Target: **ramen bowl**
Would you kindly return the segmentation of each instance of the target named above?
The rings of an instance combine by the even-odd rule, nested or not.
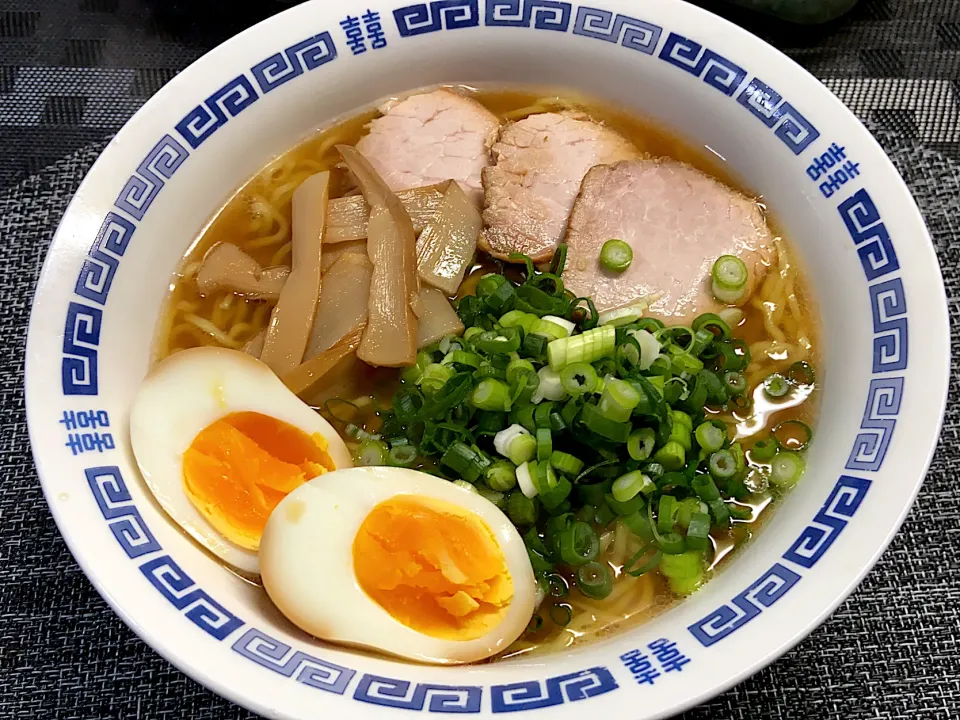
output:
[[[314,1],[297,6],[237,36],[195,63],[149,101],[110,143],[71,202],[53,241],[34,300],[28,343],[26,392],[32,448],[50,510],[78,563],[119,616],[161,655],[210,689],[269,718],[390,718],[407,712],[563,718],[627,711],[638,720],[666,717],[704,700],[764,667],[803,638],[848,596],[887,546],[918,492],[938,437],[948,382],[949,335],[944,291],[931,241],[908,190],[876,142],[830,92],[786,57],[742,30],[680,1],[598,0],[585,5],[551,0],[439,0],[415,5],[403,0],[347,6]],[[822,314],[819,422],[803,482],[787,496],[756,538],[702,589],[647,623],[559,654],[455,668],[418,665],[323,643],[299,631],[274,608],[261,588],[236,576],[177,529],[146,490],[132,455],[128,426],[131,404],[150,365],[157,324],[176,266],[219,207],[266,163],[325,125],[388,95],[443,84],[562,86],[622,105],[715,154],[742,185],[762,196],[798,250]]]

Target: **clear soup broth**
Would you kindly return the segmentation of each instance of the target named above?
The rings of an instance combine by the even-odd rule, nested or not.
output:
[[[202,295],[193,279],[205,254],[218,243],[234,243],[265,267],[289,264],[291,247],[291,198],[295,189],[310,175],[327,169],[332,175],[331,198],[355,191],[334,145],[356,143],[377,111],[370,109],[320,131],[270,163],[230,198],[192,245],[172,283],[156,338],[155,360],[197,345],[241,349],[268,326],[273,301],[244,297],[226,289]],[[749,344],[752,360],[744,373],[752,401],[741,409],[709,410],[709,416],[727,421],[746,448],[781,425],[781,443],[789,449],[803,440],[792,435],[793,421],[813,426],[818,398],[813,384],[804,385],[782,399],[772,399],[763,389],[764,378],[804,361],[818,368],[819,350],[818,312],[790,241],[778,232],[775,220],[767,215],[778,251],[765,280],[745,306],[735,333]],[[591,600],[571,588],[571,575],[562,571],[550,578],[543,603],[527,632],[496,659],[562,650],[649,620],[678,599],[656,571],[634,577],[622,571],[639,546],[639,542],[620,521],[599,529],[601,560],[614,576],[613,592],[603,600]],[[715,154],[690,144],[633,114],[565,90],[547,88],[463,89],[504,121],[516,121],[536,112],[576,110],[618,131],[644,153],[684,162],[751,197]],[[370,367],[356,360],[343,364],[304,400],[326,415],[345,438],[348,423],[375,434],[400,382],[400,370]],[[723,569],[734,550],[748,543],[776,505],[778,492],[757,481],[756,491],[738,502],[742,510],[727,530],[712,533],[708,560],[711,573]],[[480,276],[501,266],[480,252],[473,269],[462,284],[458,296],[472,293]],[[331,399],[348,399],[355,407],[348,419],[328,410]],[[765,462],[751,459],[751,466],[762,476]],[[349,250],[344,243],[334,247],[333,254]]]

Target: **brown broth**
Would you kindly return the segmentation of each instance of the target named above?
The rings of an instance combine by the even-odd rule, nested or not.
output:
[[[158,331],[154,354],[157,360],[186,347],[221,344],[208,334],[183,327],[184,306],[198,317],[210,320],[223,332],[236,331],[230,338],[237,348],[266,327],[272,303],[219,293],[204,297],[190,277],[205,253],[218,242],[236,243],[264,266],[286,262],[282,248],[289,237],[265,247],[256,246],[290,218],[290,196],[297,183],[316,171],[331,170],[335,197],[348,190],[348,178],[338,165],[333,143],[355,144],[376,112],[370,109],[319,132],[275,160],[244,186],[219,210],[189,250],[173,283]],[[695,147],[637,116],[614,106],[552,88],[473,89],[473,96],[502,119],[520,119],[533,106],[539,111],[574,108],[619,131],[644,152],[684,162],[752,196],[709,149]],[[399,371],[371,368],[354,359],[343,363],[328,379],[319,393],[304,399],[331,419],[341,435],[350,423],[374,433],[399,381]],[[573,602],[574,616],[592,611],[577,608],[576,598],[547,598],[539,613],[547,620],[538,631],[527,634],[499,657],[508,657],[569,647],[644,622],[672,604],[675,599],[657,574],[636,581],[638,596],[651,596],[649,604],[606,615],[600,613],[580,631],[568,630],[549,620],[551,613]],[[812,426],[816,415],[817,395],[801,392],[786,400],[770,401],[755,379],[749,390],[755,401],[751,412],[727,417],[747,447],[783,420],[797,420]],[[767,509],[776,497],[770,492],[751,497],[752,519],[734,523],[730,531],[714,537],[712,569],[723,569],[734,549],[748,542],[771,513]],[[751,344],[769,339],[761,310],[748,306],[735,334]],[[819,317],[803,274],[794,259],[795,292],[805,315]],[[482,257],[460,288],[459,296],[473,292],[477,278],[498,266]],[[810,347],[808,359],[816,366],[819,355],[818,329],[815,321],[808,327]],[[333,398],[349,399],[357,409],[342,405],[331,413],[326,403]],[[266,222],[263,202],[277,212],[274,224]],[[766,361],[770,368],[782,370],[784,362]],[[620,575],[620,566],[610,563],[613,573]]]

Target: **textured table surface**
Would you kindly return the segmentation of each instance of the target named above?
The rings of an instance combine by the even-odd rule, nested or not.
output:
[[[132,718],[214,720],[254,717],[194,683],[154,653],[115,617],[74,563],[47,512],[29,451],[22,392],[24,344],[32,293],[48,244],[70,197],[108,139],[149,96],[197,57],[238,31],[285,7],[266,0],[248,5],[204,0],[0,0],[0,327],[6,340],[0,367],[0,718],[44,719]],[[882,718],[919,720],[960,717],[960,495],[958,487],[960,409],[955,375],[941,444],[920,496],[901,533],[856,593],[818,630],[774,665],[711,702],[684,714],[684,720],[765,718],[843,720]],[[849,16],[827,27],[799,30],[705,2],[770,40],[824,81],[875,133],[913,191],[933,236],[945,277],[953,327],[960,324],[960,3],[947,0],[864,0]]]

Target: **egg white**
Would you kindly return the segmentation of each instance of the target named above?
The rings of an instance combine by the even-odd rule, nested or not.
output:
[[[328,443],[327,452],[337,468],[352,467],[351,456],[343,441],[328,422],[293,394],[266,365],[240,351],[203,347],[180,351],[162,361],[145,379],[134,402],[130,419],[130,435],[133,451],[144,480],[164,510],[201,545],[229,564],[246,573],[259,574],[258,552],[238,546],[219,533],[194,506],[186,494],[183,479],[183,455],[198,434],[217,420],[232,413],[255,412],[281,420],[310,435],[320,433]]]
[[[525,629],[535,609],[536,583],[523,540],[512,523],[496,506],[479,495],[440,478],[410,469],[366,466],[323,475],[291,492],[270,516],[260,542],[261,579],[272,600],[286,617],[311,635],[334,642],[371,648],[418,661],[442,664],[466,663],[486,658],[508,647]],[[474,513],[488,526],[501,550],[513,584],[513,596],[499,624],[481,637],[464,641],[435,638],[403,625],[363,591],[355,577],[352,548],[358,529],[372,509],[382,502],[400,495],[425,496],[463,508],[465,514]]]

